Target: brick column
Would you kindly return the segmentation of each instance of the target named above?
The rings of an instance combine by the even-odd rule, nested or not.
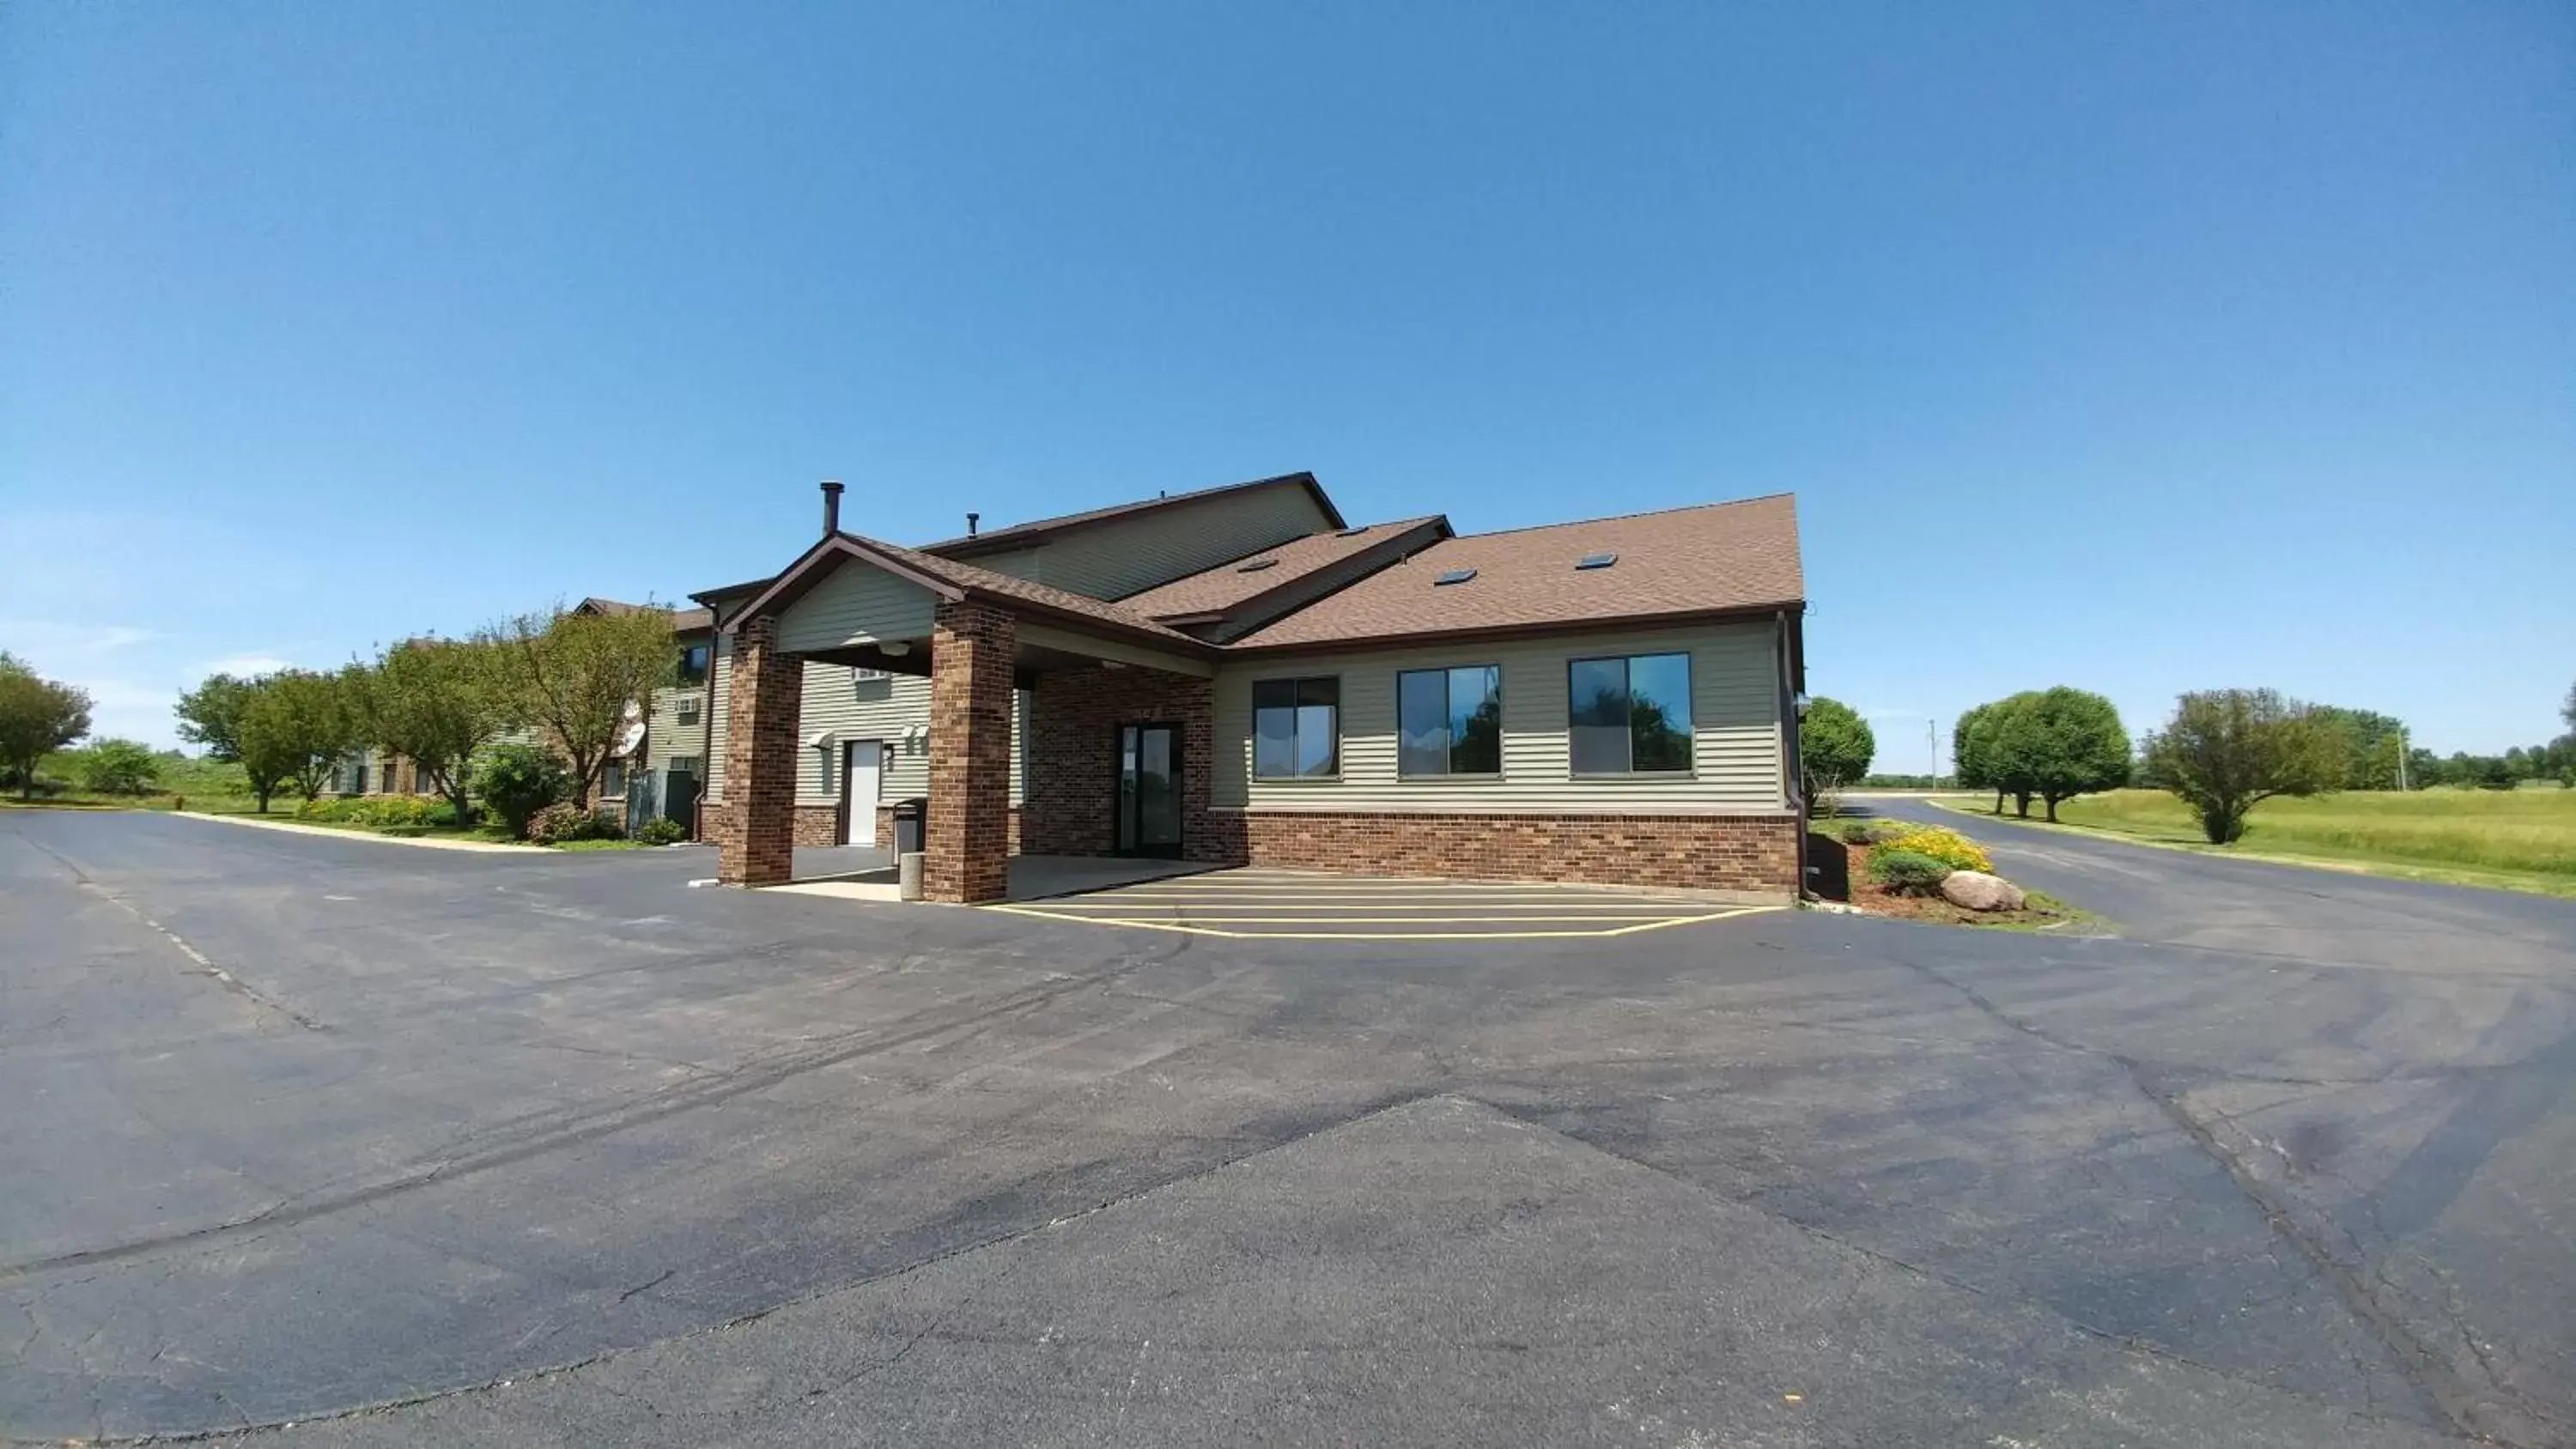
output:
[[[1016,628],[1013,616],[978,602],[940,603],[934,618],[929,762],[930,790],[925,825],[924,896],[931,901],[966,903],[999,900],[1006,896],[1008,864],[1008,790]]]
[[[781,884],[791,880],[803,662],[777,649],[774,617],[746,619],[735,634],[729,682],[723,809],[734,816],[734,829],[720,831],[719,880],[727,884],[753,886]]]

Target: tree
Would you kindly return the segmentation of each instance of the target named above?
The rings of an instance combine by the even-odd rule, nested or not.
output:
[[[32,797],[37,763],[43,756],[72,743],[89,732],[91,697],[78,687],[40,678],[32,669],[8,653],[0,651],[0,764],[5,764],[18,781],[22,799]]]
[[[1874,734],[1867,722],[1846,704],[1830,698],[1811,698],[1799,724],[1799,758],[1809,800],[1859,781],[1867,774],[1875,749]]]
[[[1994,812],[2000,815],[2004,797],[2004,790],[1991,765],[1992,724],[2010,701],[1997,701],[1976,706],[1962,713],[1953,724],[1953,756],[1958,785],[1963,789],[1993,789],[1996,793]]]
[[[287,670],[258,679],[246,696],[239,720],[241,757],[263,812],[276,787],[292,783],[307,799],[320,795],[330,774],[363,739],[348,685],[338,676],[302,670]]]
[[[553,610],[516,616],[488,633],[505,663],[505,677],[520,716],[541,728],[570,766],[575,800],[587,807],[598,774],[638,709],[648,704],[653,690],[677,677],[679,658],[669,612],[649,605],[639,609],[605,612]]]
[[[2398,785],[2398,762],[2405,730],[2403,723],[2393,717],[2367,710],[2329,706],[2314,706],[2315,715],[2344,733],[2347,746],[2347,769],[2342,788],[2357,790],[2391,790]]]
[[[2576,683],[2571,685],[2561,707],[2562,721],[2568,726],[2571,733],[2576,733]]]
[[[2027,816],[2029,798],[2036,795],[2044,802],[2047,820],[2056,821],[2058,803],[2074,796],[2126,784],[2131,770],[2131,743],[2112,703],[2104,696],[2063,686],[2015,697],[1995,728],[1987,764],[2003,787],[2019,799],[2019,813]]]
[[[255,681],[221,673],[207,676],[196,689],[181,695],[174,709],[179,721],[177,731],[181,739],[204,746],[207,757],[222,762],[240,762],[240,722],[243,709],[256,686]]]
[[[99,741],[89,747],[80,763],[81,779],[85,788],[98,793],[132,795],[145,794],[158,778],[159,761],[148,747],[131,739],[112,738]]]
[[[473,771],[473,790],[489,808],[501,816],[513,837],[525,837],[531,817],[570,794],[571,780],[559,759],[551,752],[531,744],[505,744],[493,749]]]
[[[388,752],[408,757],[454,808],[459,825],[471,822],[470,769],[475,754],[524,719],[499,646],[489,640],[468,642],[425,639],[406,642],[384,651],[373,665],[353,665],[342,677],[360,738]]]
[[[2194,810],[2210,842],[2229,845],[2242,837],[2248,812],[2263,801],[2281,795],[2300,796],[2333,790],[2345,775],[2345,740],[2341,730],[2303,705],[2268,689],[2192,692],[2180,696],[2174,717],[2154,739],[2156,769],[2173,783],[2168,787]]]

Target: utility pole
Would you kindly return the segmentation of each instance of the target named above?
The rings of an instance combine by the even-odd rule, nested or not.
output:
[[[1939,789],[1942,773],[1938,741],[1939,737],[1937,717],[1927,716],[1927,743],[1930,749],[1931,768],[1930,773],[1933,787]]]
[[[2397,770],[2398,790],[2402,793],[2408,790],[2408,748],[2406,728],[2401,722],[2398,729],[2399,749],[2397,760]]]

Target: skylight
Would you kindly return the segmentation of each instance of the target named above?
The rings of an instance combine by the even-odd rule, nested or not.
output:
[[[1462,584],[1475,578],[1478,571],[1471,567],[1450,569],[1441,573],[1434,581],[1435,586]]]
[[[1276,557],[1266,557],[1249,561],[1238,565],[1236,571],[1246,573],[1258,572],[1275,566],[1278,561]]]
[[[1577,570],[1592,570],[1608,568],[1617,562],[1618,556],[1615,552],[1603,552],[1586,555],[1576,565]]]

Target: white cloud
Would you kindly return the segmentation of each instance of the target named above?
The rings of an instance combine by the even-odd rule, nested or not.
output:
[[[172,747],[178,744],[173,711],[178,692],[121,679],[70,675],[63,680],[88,692],[92,702],[91,740],[113,737],[135,739],[156,747]]]
[[[157,631],[126,625],[80,625],[47,619],[0,619],[0,646],[43,666],[42,661],[69,658],[95,658],[161,637]]]

